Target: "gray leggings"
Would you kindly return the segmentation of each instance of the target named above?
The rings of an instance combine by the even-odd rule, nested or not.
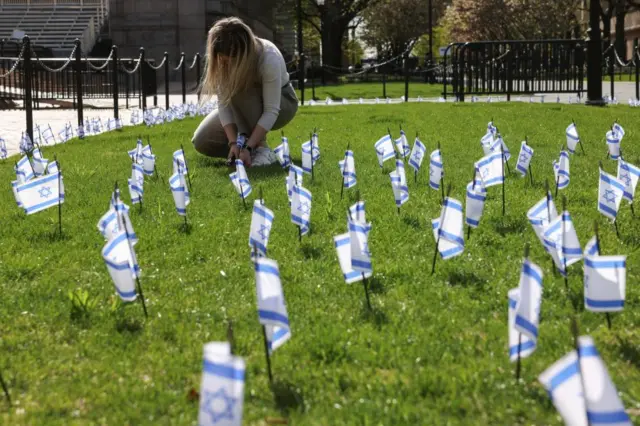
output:
[[[218,111],[214,109],[201,123],[195,132],[192,140],[195,150],[202,154],[211,157],[226,158],[229,152],[228,141],[219,117]],[[237,95],[231,100],[230,107],[233,113],[235,123],[240,133],[251,134],[263,113],[262,87],[256,87]],[[290,83],[282,88],[280,111],[277,119],[271,130],[281,129],[294,118],[298,108],[298,100],[295,92]]]

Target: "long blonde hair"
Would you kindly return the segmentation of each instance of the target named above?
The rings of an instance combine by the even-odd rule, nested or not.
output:
[[[207,48],[207,58],[206,71],[201,84],[202,100],[209,100],[213,95],[218,95],[218,102],[224,105],[228,105],[232,98],[237,94],[245,91],[254,85],[257,79],[259,55],[262,48],[261,44],[252,31],[241,19],[234,17],[229,17],[216,22],[208,33]]]

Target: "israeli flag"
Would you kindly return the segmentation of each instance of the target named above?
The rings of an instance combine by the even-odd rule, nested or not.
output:
[[[552,256],[559,270],[564,274],[569,266],[581,260],[583,255],[582,249],[574,226],[570,215],[568,211],[564,211],[562,215],[551,221],[548,226],[544,229],[544,244]]]
[[[198,426],[242,426],[243,402],[246,366],[243,358],[231,355],[231,345],[227,342],[212,342],[204,345],[204,353],[202,379],[200,391]]]
[[[494,125],[492,121],[490,121],[487,125],[487,134],[496,135],[497,133],[497,127],[495,126]]]
[[[73,130],[70,124],[69,123],[65,125],[65,127],[58,133],[58,137],[61,143],[64,143],[70,140],[73,136],[72,132]]]
[[[577,146],[580,140],[577,128],[574,122],[567,127],[566,132],[567,147],[570,153],[574,154]]]
[[[20,182],[16,180],[15,180],[11,182],[12,190],[16,203],[19,208],[23,208],[23,206],[17,191],[17,188],[20,184]]]
[[[520,333],[515,327],[516,321],[516,311],[520,297],[520,288],[515,288],[508,291],[508,336],[509,358],[512,363],[518,360],[518,354],[521,359],[526,358],[534,352],[536,348],[536,341],[528,337],[528,335]]]
[[[61,182],[61,176],[59,172],[54,174],[45,175],[20,184],[16,187],[17,197],[20,201],[27,215],[33,214],[54,206],[64,203],[64,198],[61,194],[60,190]]]
[[[538,379],[547,391],[554,405],[563,419],[566,425],[575,426],[588,426],[587,419],[585,401],[577,354],[575,350],[570,352],[551,366],[538,377]]]
[[[615,130],[607,131],[606,138],[608,148],[608,152],[611,159],[616,160],[620,157],[620,148],[621,138]]]
[[[25,154],[17,163],[15,169],[17,177],[17,180],[21,183],[27,182],[35,177],[34,170],[31,163],[29,158]]]
[[[486,190],[479,183],[475,183],[472,181],[467,185],[466,194],[465,212],[466,216],[466,224],[473,228],[478,228],[480,220],[482,216],[487,194]]]
[[[565,151],[561,151],[559,161],[553,161],[554,177],[555,177],[558,189],[563,189],[567,188],[570,182],[570,167],[569,154]]]
[[[293,188],[291,207],[291,219],[293,223],[299,227],[302,235],[308,234],[310,230],[310,222],[312,195],[308,190],[300,186],[296,185]]]
[[[520,153],[518,158],[518,162],[516,166],[516,169],[523,177],[527,175],[529,168],[530,163],[534,154],[534,150],[527,145],[526,141],[522,141]]]
[[[492,186],[499,185],[504,182],[503,157],[502,153],[493,153],[482,158],[482,159],[475,163],[476,172],[482,181],[484,188],[488,188]]]
[[[302,186],[304,173],[301,167],[296,166],[292,163],[289,168],[289,172],[285,180],[288,197],[290,203],[292,202],[293,192],[293,188],[296,186]]]
[[[485,156],[490,155],[493,151],[492,152],[492,148],[494,141],[494,133],[490,133],[488,132],[481,138],[480,142]]]
[[[543,198],[530,209],[527,213],[527,217],[536,234],[544,246],[544,230],[550,223],[552,221],[558,217],[557,210],[549,191],[546,197]]]
[[[0,159],[6,159],[8,155],[8,153],[5,140],[2,138],[0,138]]]
[[[58,172],[59,170],[58,166],[57,161],[49,162],[46,168],[46,173],[48,174],[52,174]]]
[[[312,141],[308,141],[302,144],[302,168],[305,173],[311,174],[316,161],[314,160],[312,150]]]
[[[595,256],[600,254],[600,251],[599,242],[598,238],[594,236],[594,237],[587,242],[583,251],[585,259],[588,256]]]
[[[91,135],[93,134],[93,130],[91,121],[88,119],[87,118],[84,122],[84,126],[83,126],[85,130],[87,135]]]
[[[263,258],[257,258],[254,263],[255,267],[258,311],[260,322],[265,328],[267,338],[268,348],[270,354],[281,346],[291,338],[291,333],[287,310],[283,292],[281,284],[279,271],[277,263],[271,259]]]
[[[267,247],[274,220],[274,213],[263,204],[263,200],[255,200],[254,203],[250,231],[249,242],[252,252],[252,256],[256,255],[263,257],[267,256]]]
[[[135,279],[139,274],[139,269],[133,248],[128,240],[124,231],[120,231],[114,235],[112,239],[107,242],[102,251],[102,255],[109,273],[115,285],[116,292],[124,302],[128,302],[136,301],[137,295],[135,284]]]
[[[541,268],[528,259],[525,259],[521,270],[519,286],[520,292],[520,299],[516,308],[516,313],[514,326],[516,330],[526,336],[534,342],[538,341],[538,332],[543,289],[543,273]]]
[[[186,216],[187,211],[186,208],[190,201],[190,194],[188,188],[186,184],[184,175],[179,173],[175,173],[170,177],[169,182],[177,212],[181,216]]]
[[[289,147],[288,138],[282,136],[282,142],[279,146],[274,149],[274,152],[283,168],[287,167],[291,164],[290,151]]]
[[[625,161],[620,157],[618,164],[617,178],[625,184],[625,188],[623,196],[629,203],[633,203],[636,188],[640,177],[640,168]]]
[[[345,158],[338,163],[340,168],[343,179],[343,186],[348,189],[354,187],[357,182],[354,155],[352,150],[347,150],[345,153]]]
[[[621,142],[626,133],[622,126],[618,123],[614,123],[614,124],[612,127],[613,130],[617,135]]]
[[[407,184],[404,162],[398,159],[396,162],[396,170],[390,174],[391,183],[397,208],[406,203],[409,199],[409,192]]]
[[[621,311],[624,307],[626,288],[626,256],[607,256],[591,255],[584,258],[584,280],[585,308],[590,311],[595,312],[612,312]]]
[[[141,139],[139,137],[136,143],[136,147],[133,149],[128,151],[128,154],[132,161],[133,162],[137,164],[141,164],[142,162],[143,143]]]
[[[180,173],[186,175],[190,174],[189,173],[183,149],[178,149],[173,154],[173,173]]]
[[[334,245],[336,249],[340,266],[346,283],[351,284],[355,282],[361,281],[366,278],[370,278],[372,276],[372,272],[365,272],[357,271],[352,268],[351,249],[351,244],[350,233],[346,233],[334,237]]]
[[[107,121],[106,127],[106,131],[112,131],[116,129],[116,122],[115,118],[109,118]]]
[[[347,98],[343,98],[342,100],[342,104],[344,105],[348,105],[349,104],[349,100]]]
[[[439,190],[444,176],[443,160],[442,159],[441,150],[437,149],[430,154],[430,166],[429,170],[430,178],[430,187],[435,190]]]
[[[33,163],[32,164],[34,173],[36,177],[46,174],[45,173],[48,162],[48,159],[43,158],[42,154],[37,147],[32,154]]]
[[[155,117],[155,124],[163,124],[165,121],[165,112],[163,108],[158,108],[158,111]]]
[[[165,121],[168,123],[170,123],[174,121],[175,119],[175,115],[173,109],[170,109],[166,111],[165,116]]]
[[[448,197],[444,201],[440,217],[432,220],[432,227],[438,250],[442,258],[446,260],[459,255],[463,253],[464,249],[463,226],[463,210],[461,201]]]
[[[144,181],[144,172],[142,167],[138,164],[132,163],[132,177],[128,181],[128,185],[130,193],[131,199],[131,204],[137,204],[142,202],[143,195]]]
[[[511,157],[510,152],[503,139],[501,135],[498,133],[496,140],[494,141],[492,146],[491,147],[491,151],[495,153],[499,153],[502,152],[504,157],[505,161],[509,161]]]
[[[100,117],[96,118],[93,118],[92,123],[92,130],[93,134],[99,134],[103,132],[103,125]]]
[[[138,109],[136,109],[131,112],[130,123],[132,125],[137,125],[141,123],[140,110]]]
[[[111,201],[109,210],[101,217],[97,225],[99,231],[107,241],[111,241],[113,239],[123,230],[123,223],[132,245],[134,245],[138,242],[138,238],[134,230],[129,214],[129,207],[119,199],[117,205],[114,204],[115,195]]]
[[[83,125],[79,125],[77,128],[77,134],[79,139],[84,139],[86,134],[85,132],[85,128]]]
[[[351,269],[359,273],[372,274],[373,270],[372,267],[371,254],[369,248],[368,238],[370,231],[372,228],[371,224],[357,221],[353,218],[348,218],[348,224],[350,244]]]
[[[42,132],[42,137],[44,140],[44,144],[47,145],[52,145],[56,144],[55,136],[54,135],[50,125]]]
[[[156,157],[152,152],[150,145],[147,145],[143,148],[141,156],[144,175],[151,176],[154,174]],[[185,175],[181,174],[183,177]]]
[[[579,359],[582,373],[582,382],[585,389],[581,393],[586,401],[586,413],[590,425],[604,424],[615,425],[626,425],[631,426],[632,423],[621,401],[617,390],[609,375],[607,370],[596,348],[592,338],[589,336],[581,336],[578,340]]]
[[[234,187],[240,196],[245,199],[250,195],[252,191],[252,187],[250,183],[245,169],[242,160],[236,159],[235,163],[236,165],[236,172],[231,173],[229,176]]]
[[[148,109],[144,111],[143,116],[144,123],[149,127],[150,127],[155,124],[155,117],[152,110]]]
[[[615,221],[626,187],[625,182],[622,181],[600,169],[599,189],[598,200],[598,211],[611,220]]]
[[[395,158],[395,152],[391,137],[390,135],[386,135],[380,139],[374,144],[377,155],[380,168],[382,168],[385,162],[390,159]]]
[[[314,166],[319,159],[320,159],[319,137],[315,130],[311,136],[312,147],[312,151]]]
[[[20,152],[23,153],[31,152],[33,149],[34,145],[28,133],[24,132],[23,131],[19,145]]]
[[[411,154],[411,147],[409,146],[407,138],[405,133],[402,129],[400,132],[400,137],[394,141],[396,142],[395,143],[397,151],[401,154],[403,158],[405,158]]]
[[[417,137],[414,142],[413,148],[410,154],[409,165],[417,172],[419,172],[426,153],[426,147]]]

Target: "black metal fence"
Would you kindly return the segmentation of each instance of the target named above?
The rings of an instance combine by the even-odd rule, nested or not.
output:
[[[120,101],[124,100],[126,108],[137,101],[137,107],[146,110],[148,97],[153,97],[154,106],[158,106],[158,80],[159,74],[164,82],[165,108],[169,108],[170,81],[181,81],[182,102],[186,104],[187,86],[189,82],[200,82],[202,66],[201,56],[197,53],[190,62],[182,53],[174,68],[167,53],[157,66],[154,60],[147,60],[144,48],[140,48],[140,52],[138,58],[119,58],[117,46],[113,46],[108,57],[99,59],[82,57],[80,41],[76,40],[74,48],[69,57],[63,59],[41,57],[42,51],[32,47],[29,38],[25,37],[20,45],[11,50],[0,41],[0,109],[13,108],[23,108],[26,112],[27,133],[33,139],[33,110],[46,105],[66,106],[77,110],[78,126],[84,123],[83,111],[84,100],[112,99],[114,103],[93,106],[100,108],[113,108],[114,118],[119,118]]]
[[[631,53],[631,57],[629,61],[625,61],[621,59],[613,43],[603,49],[603,76],[609,80],[610,92],[610,97],[613,101],[615,97],[615,85],[617,81],[635,82],[635,99],[640,99],[640,46],[639,39],[635,38]]]

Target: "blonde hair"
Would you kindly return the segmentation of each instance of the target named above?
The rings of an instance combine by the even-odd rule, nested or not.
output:
[[[216,22],[208,33],[206,71],[201,84],[202,101],[210,100],[213,95],[218,95],[218,102],[224,105],[228,105],[232,98],[237,94],[245,91],[254,85],[257,79],[259,55],[262,48],[261,44],[252,31],[241,19],[234,17],[229,17]]]

